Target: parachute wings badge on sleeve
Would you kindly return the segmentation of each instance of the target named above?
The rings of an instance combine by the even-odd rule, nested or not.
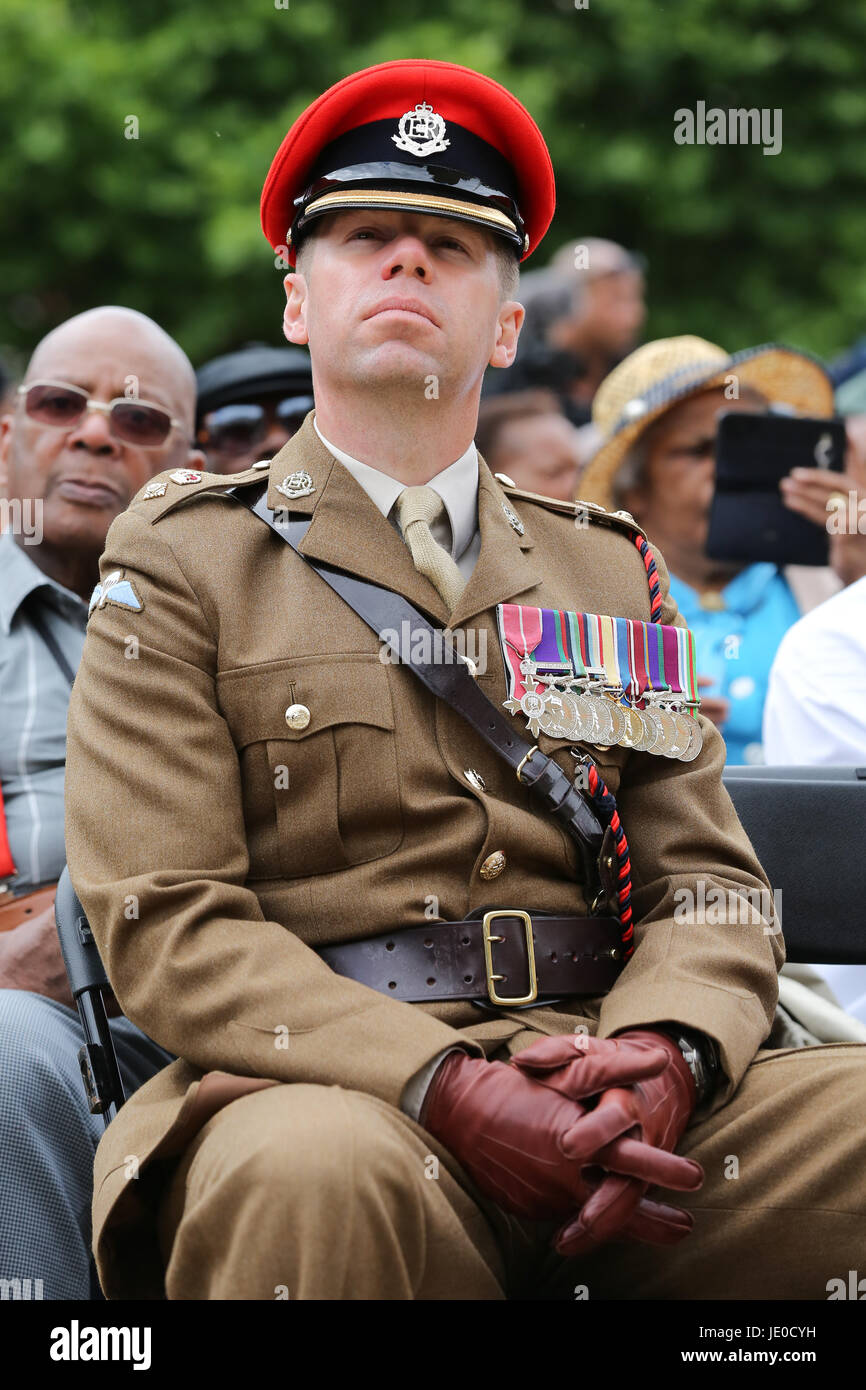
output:
[[[145,606],[129,580],[125,579],[121,570],[112,571],[103,581],[96,584],[91,597],[88,610],[88,619],[96,608],[103,608],[108,604],[112,604],[136,611],[141,611]]]

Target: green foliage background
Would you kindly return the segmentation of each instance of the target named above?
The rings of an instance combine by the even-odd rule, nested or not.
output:
[[[592,0],[580,10],[573,0],[342,0],[135,0],[0,0],[0,354],[18,366],[42,334],[72,313],[101,302],[125,303],[152,315],[173,333],[197,362],[251,338],[280,341],[281,277],[258,225],[258,198],[271,157],[293,118],[327,86],[356,68],[402,56],[445,59],[477,67],[510,87],[532,111],[549,141],[558,181],[558,209],[552,233],[528,266],[540,265],[565,240],[603,234],[642,250],[650,260],[650,337],[694,331],[733,349],[774,338],[830,356],[866,331],[866,3],[862,0]],[[673,113],[700,100],[709,106],[782,108],[783,150],[773,158],[756,147],[676,146]],[[129,115],[139,118],[139,139],[124,138]]]

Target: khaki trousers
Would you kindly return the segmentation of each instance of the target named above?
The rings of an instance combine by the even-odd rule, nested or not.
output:
[[[702,1163],[707,1177],[700,1192],[667,1197],[694,1212],[694,1230],[680,1245],[669,1249],[621,1241],[569,1262],[552,1253],[549,1242],[555,1226],[515,1221],[481,1198],[460,1168],[422,1128],[390,1105],[367,1094],[301,1083],[262,1090],[231,1103],[203,1127],[174,1174],[160,1213],[160,1237],[167,1268],[168,1299],[296,1299],[349,1300],[553,1298],[768,1299],[827,1299],[827,1282],[856,1270],[866,1276],[866,1044],[842,1043],[757,1054],[732,1100],[708,1120],[691,1125],[678,1150]]]

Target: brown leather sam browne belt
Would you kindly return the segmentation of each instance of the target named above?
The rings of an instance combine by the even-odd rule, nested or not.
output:
[[[611,988],[621,968],[621,925],[614,917],[553,917],[512,909],[487,910],[481,918],[406,928],[364,940],[318,949],[319,956],[336,972],[405,1002],[463,999],[510,1007],[530,1005],[543,997],[603,994]]]

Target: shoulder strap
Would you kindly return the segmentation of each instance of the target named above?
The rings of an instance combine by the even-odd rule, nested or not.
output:
[[[43,614],[39,609],[35,601],[28,604],[28,616],[39,634],[58,668],[71,687],[74,683],[75,673],[67,660],[56,639],[50,630]]]
[[[583,861],[587,897],[593,908],[610,892],[610,878],[601,867],[605,831],[591,807],[558,764],[518,734],[514,726],[478,687],[465,663],[445,637],[406,598],[336,568],[302,555],[298,548],[312,520],[308,516],[292,520],[280,509],[280,521],[266,503],[266,483],[257,493],[247,490],[230,493],[243,503],[316,572],[382,640],[388,632],[388,646],[426,687],[468,721],[489,746],[512,767],[521,783],[531,789],[577,842]],[[423,631],[431,654],[440,660],[420,661],[413,656],[413,635]]]

